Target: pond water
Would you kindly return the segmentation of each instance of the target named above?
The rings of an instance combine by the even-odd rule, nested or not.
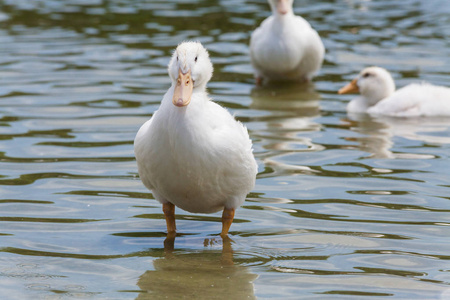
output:
[[[408,119],[373,118],[365,115],[347,115],[345,107],[351,96],[335,94],[365,66],[378,65],[390,69],[399,87],[411,82],[427,81],[447,86],[450,78],[450,8],[447,0],[359,1],[304,0],[295,2],[295,12],[305,17],[320,34],[327,49],[324,65],[313,84],[301,87],[284,85],[255,88],[248,52],[250,32],[270,13],[265,0],[154,1],[150,0],[5,0],[0,2],[0,289],[1,299],[312,299],[450,299],[450,118]],[[173,251],[164,251],[165,227],[161,206],[139,180],[133,152],[133,139],[140,125],[153,115],[170,83],[166,68],[175,45],[186,39],[200,40],[209,50],[216,71],[208,86],[211,97],[224,106],[248,127],[259,167],[256,186],[237,213],[227,241],[219,238],[221,214],[201,215],[177,210],[178,235]]]

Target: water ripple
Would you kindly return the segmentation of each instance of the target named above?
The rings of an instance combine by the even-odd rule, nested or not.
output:
[[[412,82],[428,81],[440,85],[449,85],[448,6],[444,0],[366,1],[296,1],[294,9],[318,30],[327,49],[324,65],[312,84],[255,87],[248,48],[250,34],[270,12],[266,1],[166,1],[6,0],[0,3],[0,182],[1,206],[0,291],[7,299],[64,298],[140,299],[190,296],[207,299],[217,296],[220,286],[225,286],[227,298],[355,298],[444,299],[449,293],[448,271],[444,263],[448,258],[448,240],[450,220],[448,215],[450,122],[447,118],[396,119],[346,114],[344,108],[351,96],[338,96],[335,92],[365,66],[376,64],[390,69],[399,87]],[[249,130],[259,168],[256,186],[241,209],[237,210],[229,244],[219,238],[221,215],[197,215],[177,210],[178,233],[172,251],[165,250],[165,224],[160,205],[138,179],[132,146],[136,130],[154,113],[170,83],[166,68],[175,45],[186,39],[199,39],[208,49],[216,70],[208,88],[211,98],[231,111]]]

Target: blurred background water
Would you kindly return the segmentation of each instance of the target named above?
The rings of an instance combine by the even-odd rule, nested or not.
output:
[[[324,66],[312,85],[300,87],[283,85],[255,88],[248,52],[249,35],[270,12],[265,0],[210,0],[206,1],[162,0],[1,0],[0,7],[0,293],[2,299],[333,299],[450,299],[450,200],[450,118],[396,119],[346,115],[345,106],[352,96],[338,96],[335,92],[367,65],[378,65],[390,69],[398,86],[423,81],[448,86],[450,75],[450,7],[447,0],[376,0],[296,0],[294,11],[307,19],[322,37],[327,50]],[[231,230],[231,243],[223,243],[219,236],[221,214],[197,215],[177,210],[179,234],[172,253],[164,252],[165,226],[161,208],[138,178],[132,143],[139,126],[155,112],[170,83],[166,68],[172,50],[183,40],[198,39],[209,49],[216,71],[208,87],[212,98],[227,108],[249,128],[259,168],[256,187],[239,210]]]

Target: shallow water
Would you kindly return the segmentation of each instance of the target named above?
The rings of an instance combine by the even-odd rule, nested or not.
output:
[[[269,13],[266,1],[167,1],[7,0],[0,2],[0,290],[1,299],[222,299],[272,298],[299,299],[450,299],[449,229],[450,221],[450,119],[390,119],[346,114],[345,105],[351,97],[336,95],[336,91],[367,65],[379,65],[390,69],[399,87],[411,82],[427,81],[447,86],[450,78],[449,6],[446,0],[418,1],[296,1],[295,12],[305,17],[319,32],[327,49],[325,64],[311,86],[254,87],[247,46],[251,32]],[[209,50],[216,70],[208,86],[211,97],[234,113],[249,129],[259,167],[256,186],[236,215],[229,241],[220,240],[220,214],[198,215],[176,210],[179,233],[172,252],[164,251],[165,225],[160,206],[138,179],[132,144],[137,129],[156,109],[170,82],[166,69],[172,49],[184,39],[199,39]]]

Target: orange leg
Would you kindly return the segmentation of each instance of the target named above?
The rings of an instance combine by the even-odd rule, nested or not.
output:
[[[175,205],[171,203],[168,202],[163,204],[163,211],[165,216],[167,228],[168,233],[171,233],[176,232],[175,213]]]
[[[222,216],[222,230],[221,235],[222,237],[226,237],[228,234],[228,232],[233,221],[235,213],[235,209],[233,208],[224,208],[224,210]]]

